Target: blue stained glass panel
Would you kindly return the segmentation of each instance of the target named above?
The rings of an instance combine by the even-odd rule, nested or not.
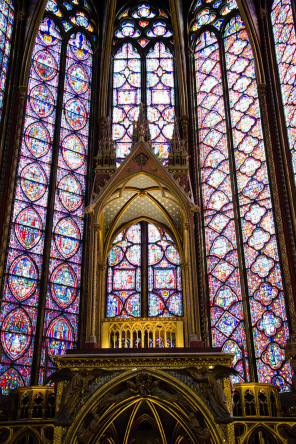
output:
[[[5,91],[7,75],[8,70],[11,47],[12,36],[14,20],[14,0],[1,0],[0,5],[1,6],[0,11],[0,119],[1,119],[4,100]]]

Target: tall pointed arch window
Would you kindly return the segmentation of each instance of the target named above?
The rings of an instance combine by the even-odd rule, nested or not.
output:
[[[182,290],[180,257],[173,239],[158,226],[142,221],[119,233],[114,240],[108,256],[107,267],[107,301],[106,315],[109,319],[113,317],[122,318],[145,317],[163,317],[182,316],[183,312],[182,305]],[[144,278],[148,276],[148,280]]]
[[[12,32],[13,34],[14,16],[15,13],[14,8],[14,0],[4,0],[1,2],[0,21],[0,122],[1,120],[2,114],[7,76],[11,48]]]
[[[117,163],[121,162],[129,152],[131,145],[133,129],[133,123],[138,117],[140,101],[144,103],[150,128],[152,143],[155,153],[166,162],[168,158],[169,142],[172,137],[175,113],[175,92],[173,46],[173,35],[168,14],[162,10],[147,3],[139,3],[137,7],[130,8],[119,14],[115,28],[113,44],[114,49],[113,76],[113,92],[112,125],[113,138],[115,142]]]
[[[196,95],[203,210],[212,339],[213,346],[222,346],[223,351],[235,353],[234,365],[243,379],[248,381],[250,377],[250,367],[253,366],[258,381],[276,384],[286,391],[291,381],[291,369],[284,356],[284,348],[288,333],[288,327],[278,249],[261,121],[253,54],[245,26],[240,17],[235,0],[199,1],[195,3],[190,30],[190,37],[194,50]],[[245,319],[250,321],[252,333],[245,328]]]
[[[273,32],[275,44],[275,48],[278,65],[282,96],[288,134],[288,138],[291,155],[291,160],[295,183],[296,183],[296,102],[295,98],[296,76],[296,41],[295,20],[293,16],[292,4],[290,0],[274,0],[272,6],[271,19],[273,27]]]
[[[49,0],[37,34],[32,56],[21,148],[19,158],[15,196],[12,218],[1,313],[1,341],[3,353],[1,362],[0,383],[4,393],[18,385],[41,384],[54,367],[53,357],[64,353],[67,348],[74,347],[77,340],[79,301],[79,294],[81,282],[81,266],[87,167],[89,124],[92,76],[94,29],[87,4],[82,0],[63,2]]]

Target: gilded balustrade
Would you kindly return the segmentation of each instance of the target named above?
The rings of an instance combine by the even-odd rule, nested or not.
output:
[[[183,321],[175,318],[164,319],[142,318],[138,318],[134,319],[107,319],[103,322],[102,333],[103,338],[102,345],[103,348],[161,348],[184,347],[183,326]]]

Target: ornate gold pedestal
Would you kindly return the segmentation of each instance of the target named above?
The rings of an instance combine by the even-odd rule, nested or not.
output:
[[[190,349],[139,349],[135,350],[121,349],[114,350],[100,349],[97,354],[78,353],[57,358],[56,363],[63,373],[74,372],[71,381],[59,382],[57,386],[57,409],[54,438],[54,444],[77,443],[118,443],[130,444],[140,442],[173,443],[227,443],[231,444],[235,442],[232,416],[222,412],[213,400],[212,394],[223,385],[228,408],[232,410],[231,391],[229,378],[213,382],[218,386],[212,387],[213,383],[208,372],[200,383],[194,375],[198,373],[197,369],[213,368],[217,365],[229,366],[232,356],[220,353],[202,352],[197,353]]]

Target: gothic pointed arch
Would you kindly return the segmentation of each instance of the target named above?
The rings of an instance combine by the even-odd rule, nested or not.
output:
[[[122,8],[117,15],[114,29],[113,50],[112,81],[112,134],[115,142],[117,163],[122,161],[129,152],[131,146],[133,123],[138,118],[140,102],[144,103],[146,113],[149,123],[153,148],[159,157],[167,163],[169,151],[169,142],[173,135],[174,121],[176,110],[175,72],[173,36],[169,12],[152,2],[140,2],[132,6]]]
[[[214,2],[210,5],[202,0],[194,1],[189,29],[189,36],[194,54],[194,73],[201,186],[203,206],[203,217],[208,279],[208,293],[211,319],[212,341],[216,346],[222,346],[223,350],[235,353],[234,365],[246,381],[252,376],[263,382],[271,382],[280,386],[282,390],[287,390],[291,380],[289,364],[284,357],[284,349],[288,334],[288,325],[280,260],[276,234],[264,137],[262,126],[254,57],[245,25],[239,14],[238,5],[235,0]],[[253,367],[256,362],[256,377]],[[252,337],[248,326],[252,326]],[[277,300],[281,308],[277,309]]]
[[[91,7],[84,1],[65,2],[50,0],[46,4],[45,12],[40,24],[32,54],[24,121],[18,165],[15,195],[7,255],[4,290],[1,311],[1,341],[3,352],[0,379],[5,392],[17,386],[41,383],[54,368],[53,357],[77,343],[84,221],[89,135],[89,125],[91,110],[93,63],[96,25],[93,20]]]

